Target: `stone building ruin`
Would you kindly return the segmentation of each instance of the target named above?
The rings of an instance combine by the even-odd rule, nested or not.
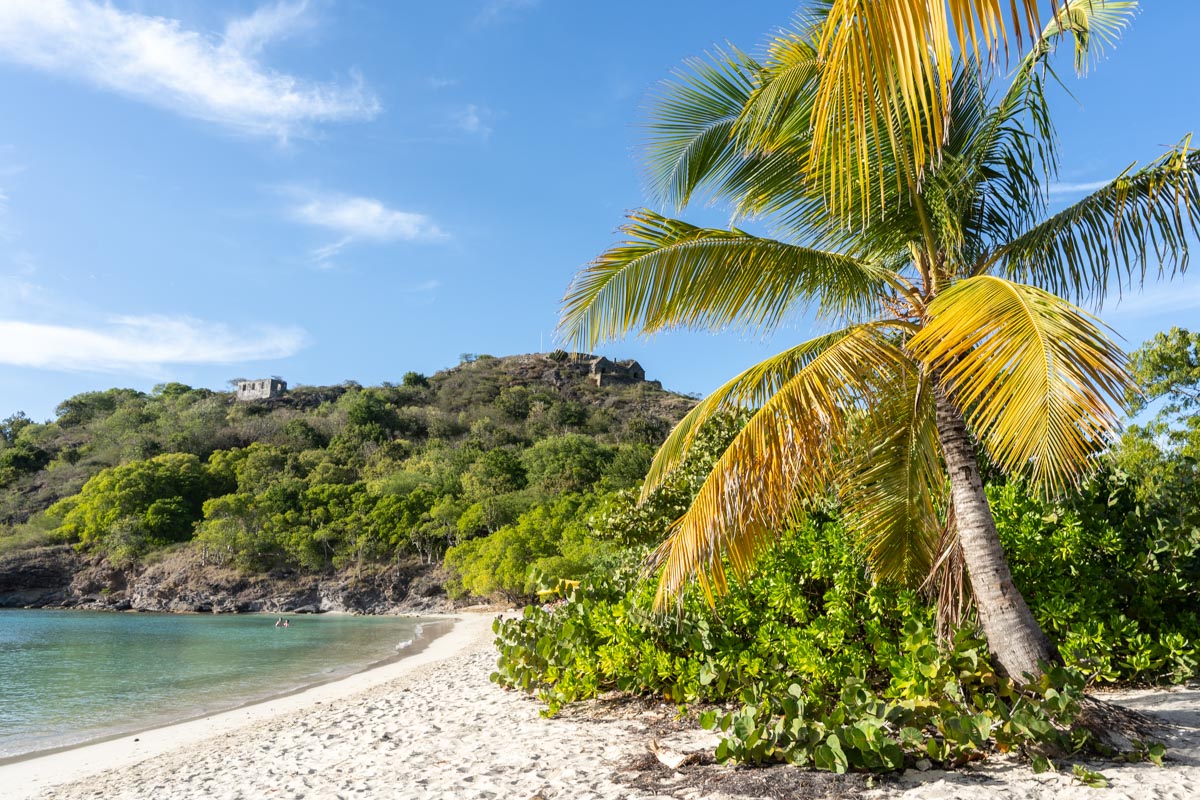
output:
[[[266,379],[245,380],[241,379],[237,380],[236,397],[238,401],[249,401],[273,399],[282,396],[287,390],[287,382],[276,376]]]
[[[639,383],[645,380],[645,371],[635,359],[612,361],[602,356],[592,360],[590,364],[589,376],[592,382],[598,387],[603,385]]]

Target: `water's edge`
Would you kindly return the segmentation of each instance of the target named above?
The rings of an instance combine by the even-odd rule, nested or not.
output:
[[[434,641],[450,632],[458,621],[459,617],[422,614],[411,618],[429,620],[419,623],[416,634],[408,644],[391,656],[361,665],[349,672],[306,682],[283,691],[275,692],[250,700],[216,708],[209,708],[175,718],[155,721],[147,725],[127,728],[49,748],[42,748],[9,756],[0,757],[0,767],[136,735],[171,726],[203,719],[275,701],[300,694],[318,687],[340,682],[361,674],[399,662],[416,655],[427,649]],[[390,615],[398,618],[406,615]]]

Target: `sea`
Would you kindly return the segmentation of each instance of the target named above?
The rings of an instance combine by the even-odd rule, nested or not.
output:
[[[288,616],[289,627],[275,627],[279,615],[253,614],[196,615],[38,610],[0,610],[0,761],[208,715],[324,683],[415,652],[449,627],[444,621],[407,617],[361,616],[334,614]]]

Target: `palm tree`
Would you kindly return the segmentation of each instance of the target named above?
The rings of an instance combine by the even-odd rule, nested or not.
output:
[[[622,228],[627,238],[578,273],[564,300],[560,332],[580,351],[636,330],[649,333],[677,327],[772,332],[804,311],[814,314],[827,331],[744,371],[706,398],[675,428],[656,455],[642,493],[649,494],[681,463],[706,420],[742,408],[753,412],[658,550],[660,607],[696,578],[709,596],[726,588],[726,565],[744,575],[756,554],[808,499],[837,494],[850,532],[861,540],[878,578],[916,583],[958,557],[965,564],[980,624],[1000,665],[1010,676],[1036,675],[1055,654],[1013,582],[985,496],[978,461],[982,451],[995,467],[1050,492],[1062,491],[1087,470],[1090,456],[1112,439],[1129,379],[1124,355],[1078,302],[1100,301],[1109,290],[1142,282],[1152,261],[1169,274],[1186,265],[1186,237],[1197,229],[1200,155],[1185,142],[1142,169],[1131,168],[1083,200],[1049,216],[1043,178],[1054,175],[1058,157],[1043,88],[1046,59],[1058,39],[1079,29],[1078,15],[1069,26],[1052,19],[1022,62],[1006,92],[992,98],[975,61],[959,67],[949,89],[947,132],[941,154],[917,182],[905,169],[889,131],[867,130],[870,148],[886,155],[876,181],[837,175],[853,202],[826,203],[830,176],[808,174],[821,73],[820,19],[774,38],[761,62],[735,50],[693,62],[667,83],[654,111],[649,156],[651,184],[663,198],[681,207],[700,196],[730,203],[735,216],[767,219],[774,236],[695,226],[642,209]],[[1076,54],[1085,60],[1095,42],[1112,39],[1125,22],[1130,3],[1089,6]]]

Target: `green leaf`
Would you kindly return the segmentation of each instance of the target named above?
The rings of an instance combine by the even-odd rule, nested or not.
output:
[[[1080,764],[1076,764],[1073,768],[1073,778],[1082,784],[1092,788],[1107,788],[1109,784],[1108,778],[1101,773],[1091,770]]]

